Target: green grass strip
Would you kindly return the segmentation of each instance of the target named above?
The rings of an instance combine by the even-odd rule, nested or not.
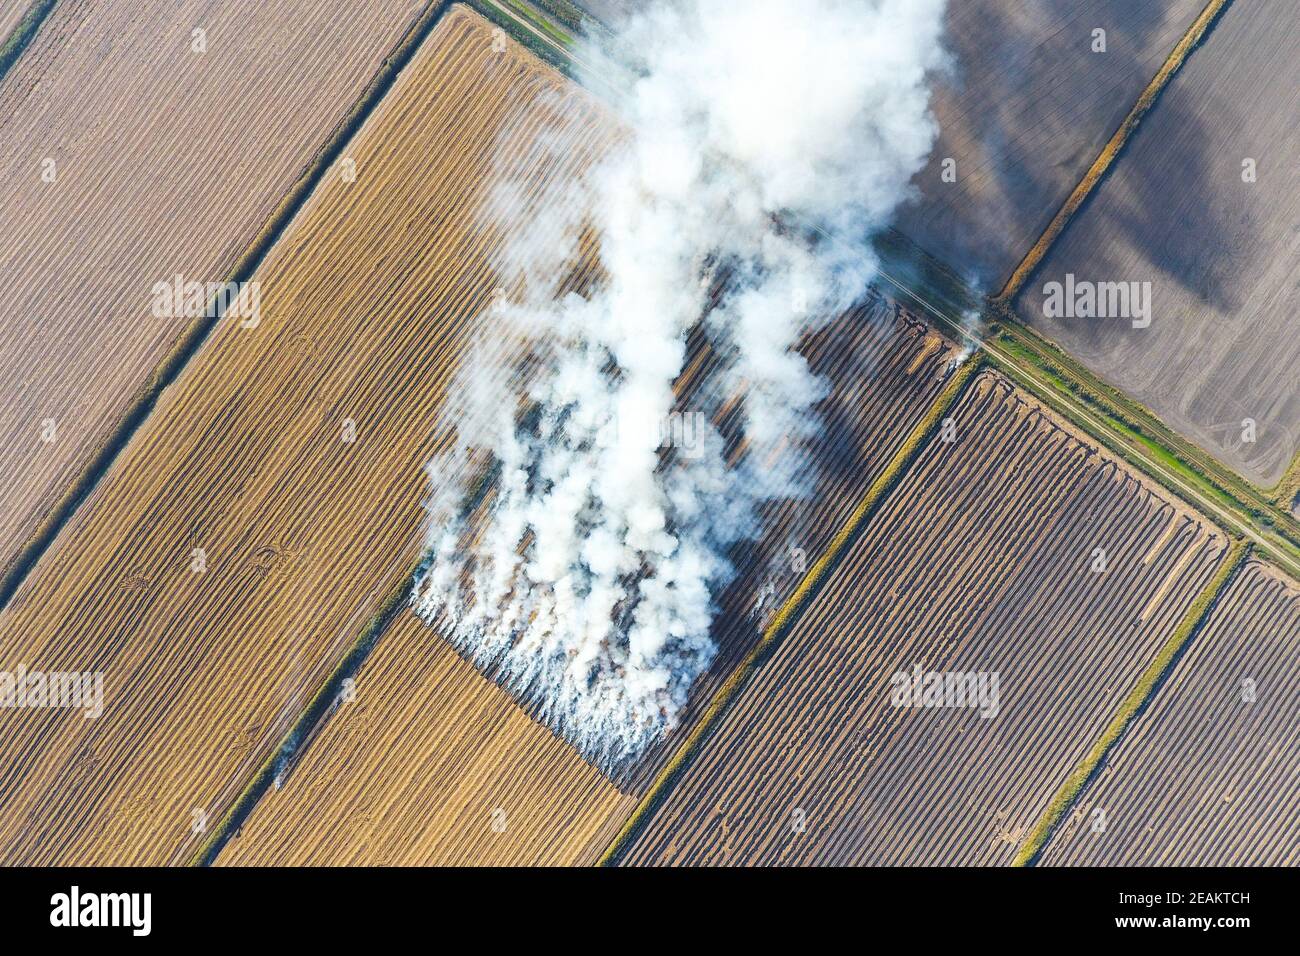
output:
[[[1290,512],[1300,499],[1300,453],[1297,453],[1287,471],[1274,490],[1273,496],[1270,500],[1274,506]]]
[[[2,79],[35,37],[40,27],[54,7],[58,0],[36,0],[29,7],[13,30],[0,47],[0,79]]]
[[[1291,574],[1300,577],[1300,547],[1286,534],[1290,524],[1277,524],[1260,515],[1140,429],[1092,402],[1075,388],[1067,373],[1049,364],[1044,365],[1026,357],[1025,350],[1001,343],[1012,352],[1015,363],[990,352],[988,362],[1020,387],[1049,405],[1054,411],[1113,453],[1133,469],[1149,477],[1172,495],[1235,536],[1247,533],[1259,535],[1257,545],[1263,554]],[[1197,502],[1154,465],[1161,462],[1188,482],[1207,499],[1214,500],[1223,511],[1219,514]],[[1081,414],[1080,405],[1101,415],[1105,428],[1099,427]],[[1053,395],[1070,400],[1058,406],[1050,401]],[[1140,453],[1129,445],[1130,440],[1142,447]]]
[[[1139,679],[1100,738],[1060,789],[1013,861],[1013,866],[1028,866],[1033,865],[1053,832],[1124,732],[1132,719],[1144,707],[1182,649],[1203,626],[1217,599],[1249,553],[1250,545],[1238,538],[1218,572],[1187,610],[1174,632]]]
[[[984,363],[978,355],[965,363],[941,390],[931,407],[868,490],[850,517],[775,616],[756,645],[717,691],[699,721],[654,780],[638,805],[598,862],[599,867],[614,865],[697,752],[720,716],[814,593],[838,558],[901,478],[949,409]]]
[[[1293,463],[1289,472],[1274,489],[1264,489],[1219,462],[1214,455],[1170,428],[1145,406],[1099,378],[1071,355],[1027,325],[1004,303],[992,303],[988,317],[1004,348],[1015,351],[1024,364],[1051,370],[1064,378],[1080,400],[1139,435],[1144,441],[1157,443],[1165,454],[1182,459],[1199,480],[1236,499],[1237,506],[1259,523],[1271,527],[1300,545],[1300,523],[1275,501],[1285,495],[1286,481],[1300,481],[1300,455]]]
[[[506,6],[556,42],[563,46],[568,47],[572,45],[573,39],[569,34],[563,31],[560,27],[523,0],[499,0]]]
[[[504,31],[508,36],[544,62],[555,68],[568,78],[577,81],[576,66],[569,56],[567,45],[556,42],[547,42],[551,37],[550,31],[543,32],[539,26],[535,31],[531,26],[531,21],[516,13],[513,5],[506,0],[459,0],[464,4]],[[558,44],[564,49],[556,49]]]

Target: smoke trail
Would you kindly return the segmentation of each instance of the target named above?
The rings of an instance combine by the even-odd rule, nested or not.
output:
[[[587,60],[617,59],[637,77],[613,105],[627,132],[594,167],[549,182],[540,198],[506,179],[495,207],[515,232],[504,253],[503,274],[522,276],[519,294],[498,301],[478,323],[527,340],[527,361],[510,365],[483,352],[462,381],[453,418],[458,444],[430,465],[433,484],[428,559],[414,586],[414,607],[593,760],[608,768],[634,757],[674,724],[692,682],[712,660],[713,597],[729,578],[728,548],[761,532],[755,511],[764,500],[806,492],[808,463],[799,449],[818,428],[812,409],[824,390],[795,348],[804,332],[853,304],[871,277],[861,266],[864,242],[909,194],[909,179],[922,165],[937,132],[928,110],[927,74],[941,65],[942,0],[747,0],[743,3],[696,1],[655,3]],[[592,281],[573,281],[572,270],[590,246],[599,266]],[[489,468],[489,481],[469,486],[462,477],[474,462]]]

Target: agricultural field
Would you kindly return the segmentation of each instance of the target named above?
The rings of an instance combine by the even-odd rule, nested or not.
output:
[[[812,366],[835,383],[823,411],[829,426],[810,460],[822,468],[816,492],[806,499],[773,503],[763,540],[738,550],[739,578],[723,595],[714,637],[721,650],[714,667],[697,683],[682,727],[612,785],[587,767],[572,749],[508,702],[506,695],[444,648],[436,631],[408,616],[390,627],[356,677],[358,709],[339,708],[308,747],[282,789],[264,796],[240,834],[220,856],[220,863],[341,865],[349,862],[551,864],[597,860],[653,775],[798,582],[806,563],[815,561],[947,377],[952,348],[914,319],[895,317],[888,302],[876,300],[832,323],[804,344]],[[470,776],[474,788],[493,780],[481,794],[429,767],[467,748],[482,760]],[[507,820],[526,821],[503,837],[487,825],[492,809],[504,808]],[[394,747],[374,747],[366,742],[366,727],[392,728]]]
[[[0,245],[0,278],[6,289],[0,315],[0,467],[6,478],[0,505],[0,583],[8,580],[26,544],[48,536],[73,489],[152,393],[167,362],[191,346],[205,319],[155,313],[154,285],[181,276],[184,282],[225,282],[312,169],[313,164],[428,6],[423,0],[337,3],[307,0],[265,4],[244,0],[106,0],[60,0],[0,85],[0,209],[23,211]]]
[[[455,653],[438,632],[407,611],[385,633],[355,679],[355,698],[340,704],[281,785],[263,797],[239,834],[226,845],[217,862],[221,865],[567,865],[595,862],[636,801],[579,758],[568,744],[525,714],[505,692],[482,676]]]
[[[699,750],[618,856],[623,864],[1008,864],[1058,788],[1084,755],[1217,568],[1228,546],[1224,534],[1116,464],[994,373],[984,371],[973,380],[950,414],[950,442],[939,429],[832,570],[827,581],[701,744]],[[983,696],[951,708],[896,706],[896,687],[914,679],[914,670],[983,679]]]
[[[1300,797],[1296,769],[1300,762],[1300,692],[1295,665],[1300,649],[1300,585],[1260,562],[1249,561],[1228,586],[1204,626],[1144,713],[1140,714],[1080,796],[1073,813],[1049,841],[1040,859],[1043,865],[1219,866],[1262,865],[1294,866],[1300,859],[1300,822],[1293,811]]]
[[[1294,229],[1300,213],[1300,173],[1293,160],[1300,148],[1298,124],[1278,120],[1300,110],[1300,8],[1285,0],[1231,4],[1200,48],[1194,51],[1133,136],[1123,157],[1062,235],[1018,297],[1018,310],[1025,320],[1202,447],[1262,487],[1276,484],[1300,448],[1300,337],[1295,334],[1300,256]],[[1149,283],[1149,327],[1125,318],[1047,317],[1044,288],[1069,276],[1092,282]]]
[[[712,667],[695,683],[679,729],[621,775],[620,783],[638,790],[643,789],[671,755],[722,685],[761,637],[811,567],[849,520],[865,493],[922,418],[952,373],[960,351],[918,318],[898,309],[885,298],[875,298],[811,336],[802,348],[814,371],[830,386],[819,409],[824,429],[804,454],[815,473],[813,492],[805,498],[775,501],[764,507],[763,536],[734,549],[735,580],[719,596],[712,637],[719,650]]]
[[[1299,338],[1285,335],[1296,300],[1296,136],[1300,16],[1279,0],[1208,0],[1046,0],[708,5],[647,34],[617,27],[648,0],[377,1],[57,0],[30,45],[0,68],[0,208],[21,211],[0,247],[0,383],[0,866],[525,866],[1298,864],[1300,595],[1275,504],[1300,511]],[[1151,281],[1151,322],[1046,319],[1044,283]],[[1114,131],[1137,131],[1077,210],[1073,198],[1036,242]],[[874,286],[849,301],[869,241],[898,297]],[[1208,458],[1148,417],[1138,401],[1242,473],[1200,472]],[[1133,102],[1194,50],[1150,112]],[[0,0],[0,43],[32,6]],[[103,694],[60,703],[69,673]],[[940,139],[924,160],[931,101]],[[1011,308],[1069,354],[1028,335]]]
[[[952,58],[952,71],[937,82],[932,105],[941,132],[925,169],[913,180],[920,193],[915,204],[901,212],[896,228],[985,293],[996,293],[1035,241],[1204,5],[1204,0],[1145,0],[1141,3],[1116,3],[1111,0],[953,0],[947,7],[947,42]],[[1094,30],[1105,30],[1106,52],[1093,52]],[[945,160],[955,160],[955,178],[944,180]]]
[[[570,104],[562,126],[546,105],[565,81],[515,46],[496,50],[493,33],[478,15],[456,6],[447,13],[347,149],[358,171],[354,182],[331,174],[310,198],[261,267],[261,321],[254,329],[221,322],[0,614],[0,661],[104,672],[104,713],[96,720],[57,710],[0,712],[0,859],[7,863],[173,863],[190,859],[209,834],[195,820],[215,827],[391,593],[404,588],[421,550],[426,463],[443,440],[437,414],[469,333],[468,321],[492,299],[494,231],[482,225],[493,182],[481,170],[513,156],[521,174],[544,178],[586,161],[606,128],[584,98]]]

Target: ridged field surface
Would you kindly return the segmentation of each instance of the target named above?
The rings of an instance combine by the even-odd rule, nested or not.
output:
[[[0,567],[1,579],[130,414],[152,377],[201,319],[154,316],[153,286],[162,281],[223,282],[327,143],[425,7],[423,0],[282,0],[270,4],[247,0],[60,0],[0,85],[0,280],[7,292],[0,301]],[[206,52],[193,51],[199,29]]]
[[[37,0],[5,0],[0,5],[0,46],[3,46],[19,23],[28,9]]]
[[[561,142],[563,162],[581,163],[599,132],[595,110],[576,100],[563,127],[547,105],[564,80],[516,46],[494,50],[494,33],[479,16],[459,6],[449,10],[347,150],[356,163],[355,183],[333,174],[312,196],[256,276],[262,282],[262,319],[255,330],[224,322],[215,330],[0,615],[0,666],[104,672],[104,713],[94,721],[64,710],[4,710],[0,718],[0,860],[9,863],[164,863],[189,859],[211,831],[193,832],[197,810],[215,827],[391,593],[403,586],[421,551],[426,463],[446,437],[438,414],[475,316],[490,302],[497,280],[490,259],[501,238],[483,212],[501,156],[515,156],[538,177],[561,174],[554,151],[534,149],[539,137]]]
[[[1081,440],[1032,400],[987,371],[976,377],[951,412],[947,442],[943,423],[802,614],[713,729],[693,759],[619,857],[624,864],[1008,864],[1060,784],[1077,765],[1223,557],[1226,538]],[[929,671],[998,674],[997,711],[983,718],[975,707],[902,707],[891,701],[891,677]],[[1105,572],[1094,571],[1094,548],[1105,549]]]
[[[719,651],[709,670],[696,681],[677,730],[619,774],[620,785],[642,792],[697,721],[715,693],[762,636],[765,629],[852,514],[857,504],[926,412],[952,372],[959,350],[920,320],[874,294],[861,306],[808,337],[801,349],[814,372],[827,384],[828,395],[817,407],[821,429],[805,449],[786,449],[784,453],[801,455],[807,463],[810,493],[802,498],[775,500],[763,508],[763,534],[755,541],[744,542],[733,550],[734,581],[721,592],[711,635]]]
[[[1300,652],[1300,585],[1265,564],[1250,560],[1228,585],[1203,627],[1145,711],[1140,713],[1079,798],[1072,813],[1049,841],[1040,860],[1045,865],[1173,866],[1294,866],[1300,863],[1300,732],[1300,678],[1295,665]]]
[[[427,624],[404,611],[357,674],[353,700],[340,703],[278,790],[268,791],[238,835],[227,844],[217,862],[222,865],[564,865],[594,863],[636,801],[619,792],[602,774],[579,758],[571,746],[525,714],[505,691],[484,678]]]
[[[358,710],[341,707],[331,714],[282,788],[264,795],[239,837],[225,847],[220,863],[337,865],[353,862],[547,864],[594,862],[630,813],[651,769],[675,750],[686,728],[680,728],[615,786],[582,762],[576,752],[508,701],[503,692],[446,649],[435,630],[406,617],[386,632],[356,677]],[[813,366],[834,384],[823,410],[826,426],[810,461],[819,467],[818,493],[801,500],[774,502],[769,509],[769,533],[745,550],[748,560],[737,583],[727,591],[714,633],[722,649],[717,665],[692,689],[692,720],[794,587],[804,563],[811,565],[926,407],[944,379],[951,348],[917,321],[895,316],[889,305],[876,299],[811,336],[803,348]],[[504,810],[506,831],[489,826],[493,809]],[[706,359],[700,355],[682,382],[686,389]],[[360,741],[362,720],[374,731],[374,741]],[[795,547],[806,549],[805,559],[796,562]]]

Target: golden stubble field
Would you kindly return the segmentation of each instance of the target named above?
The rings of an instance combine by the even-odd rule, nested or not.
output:
[[[1077,437],[1035,402],[987,371],[977,376],[951,413],[951,443],[938,431],[827,579],[825,585],[720,721],[619,859],[624,864],[1008,864],[1058,787],[1092,745],[1225,554],[1226,537]],[[893,706],[893,676],[914,670],[999,676],[995,708]],[[1105,550],[1104,570],[1097,570],[1096,548]]]
[[[152,378],[200,320],[154,316],[152,288],[159,281],[224,282],[365,91],[428,5],[424,0],[254,2],[250,0],[61,0],[0,85],[0,278],[7,292],[0,304],[0,450],[0,581],[28,541],[40,536],[58,507],[149,388]]]
[[[1295,664],[1300,648],[1300,585],[1260,561],[1248,561],[1229,584],[1198,635],[1150,703],[1081,794],[1073,812],[1047,844],[1042,857],[1043,865],[1199,866],[1296,865],[1300,860],[1300,821],[1294,811],[1300,799],[1300,681]]]
[[[0,858],[6,862],[164,863],[187,860],[208,834],[191,832],[196,810],[215,826],[389,594],[404,583],[420,551],[425,464],[439,444],[438,411],[474,317],[491,298],[497,281],[489,260],[500,238],[480,214],[492,182],[482,174],[506,152],[539,164],[535,178],[562,174],[553,151],[533,149],[537,136],[563,140],[563,162],[582,164],[602,134],[596,109],[575,101],[564,127],[545,105],[564,80],[515,46],[494,50],[494,34],[478,16],[458,7],[449,11],[347,151],[358,169],[355,183],[332,175],[313,195],[260,270],[263,318],[255,330],[224,323],[213,333],[0,615],[0,662],[32,668],[104,671],[104,714],[95,721],[62,711],[6,711],[0,715]]]
[[[227,843],[217,862],[224,865],[572,865],[594,863],[635,804],[636,796],[621,793],[605,776],[579,758],[571,746],[531,718],[502,690],[455,653],[436,631],[407,611],[382,636],[356,678],[354,700],[339,705],[279,789],[266,792],[239,834]]]

